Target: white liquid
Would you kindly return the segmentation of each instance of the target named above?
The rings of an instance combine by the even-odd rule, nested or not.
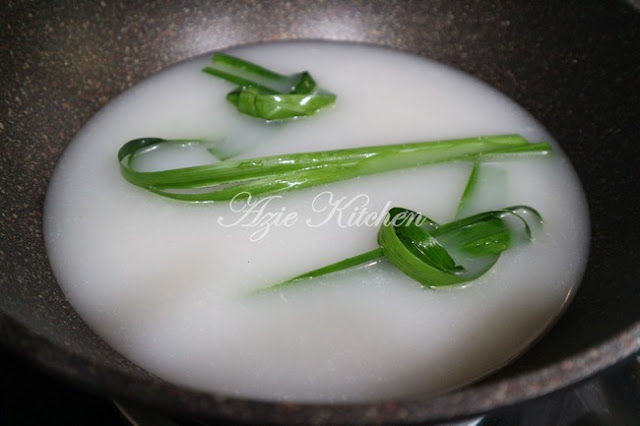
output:
[[[47,196],[45,222],[46,241],[54,273],[73,306],[98,334],[131,360],[164,379],[190,387],[268,400],[321,401],[363,401],[441,392],[473,381],[504,365],[540,335],[562,311],[579,281],[586,259],[588,236],[586,205],[574,173],[559,149],[552,156],[512,159],[496,163],[508,173],[507,191],[500,205],[487,205],[488,209],[524,203],[540,210],[545,226],[536,232],[534,243],[505,252],[492,271],[465,287],[427,290],[388,264],[334,275],[277,293],[246,299],[243,293],[375,248],[377,227],[343,226],[357,205],[382,214],[387,204],[414,209],[442,223],[452,220],[471,167],[467,164],[440,165],[383,174],[290,193],[267,204],[265,212],[295,214],[295,224],[272,226],[263,236],[257,226],[221,226],[241,220],[242,212],[232,213],[229,203],[195,205],[164,199],[129,184],[120,175],[115,153],[124,142],[141,136],[224,139],[232,145],[243,140],[244,158],[270,154],[517,132],[532,141],[551,140],[542,127],[513,102],[477,80],[442,65],[402,53],[369,47],[327,43],[283,43],[237,49],[232,53],[287,74],[309,69],[320,85],[339,95],[335,106],[312,117],[281,124],[268,124],[240,115],[224,99],[233,86],[199,72],[209,57],[179,65],[144,81],[106,106],[79,132],[60,161]],[[366,194],[370,202],[364,207],[360,201],[343,210],[342,217],[312,210],[314,197],[330,190],[335,200]],[[209,154],[193,150],[177,160],[164,153],[143,160],[142,168],[164,168],[211,162]],[[315,200],[319,210],[330,195]]]

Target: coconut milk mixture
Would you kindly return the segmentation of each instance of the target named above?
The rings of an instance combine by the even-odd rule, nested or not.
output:
[[[107,105],[78,133],[65,152],[52,179],[45,207],[45,240],[55,276],[72,305],[101,337],[131,360],[159,377],[188,387],[259,399],[316,402],[367,401],[442,392],[475,380],[499,368],[520,353],[554,321],[571,298],[583,270],[588,248],[588,218],[583,193],[570,165],[557,147],[550,156],[531,156],[494,162],[507,171],[506,192],[487,196],[486,210],[524,203],[538,209],[546,222],[534,232],[535,242],[505,252],[490,273],[464,286],[428,290],[386,263],[327,276],[274,293],[246,298],[247,292],[375,248],[378,227],[367,225],[390,207],[399,206],[418,211],[442,223],[452,221],[472,165],[461,163],[391,172],[245,202],[194,205],[166,199],[129,184],[121,177],[116,155],[121,144],[138,137],[204,138],[241,157],[518,132],[531,141],[551,140],[544,128],[512,101],[480,81],[446,66],[399,52],[366,46],[319,43],[280,43],[239,48],[229,52],[285,74],[309,70],[321,86],[339,95],[334,106],[312,117],[270,124],[240,115],[224,98],[234,86],[200,72],[210,56],[182,63],[145,80]],[[197,145],[189,150],[161,149],[140,159],[139,167],[149,171],[218,161]]]

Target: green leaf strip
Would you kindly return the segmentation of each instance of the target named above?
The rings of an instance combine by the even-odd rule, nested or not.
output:
[[[508,182],[506,171],[501,167],[476,160],[474,164],[457,208],[456,218],[460,218],[504,204]]]
[[[541,217],[537,211],[527,206],[514,206],[503,209],[481,213],[440,226],[435,224],[427,218],[407,209],[395,208],[390,210],[390,220],[385,222],[379,231],[378,242],[386,258],[400,270],[426,287],[439,287],[463,283],[474,280],[488,271],[497,261],[501,253],[511,247],[514,241],[532,238],[531,227],[525,218],[532,216],[541,223]],[[414,218],[410,223],[398,219],[400,215]],[[515,218],[517,226],[509,220]]]
[[[193,202],[209,202],[226,201],[245,196],[271,195],[285,191],[312,187],[373,174],[446,162],[461,161],[472,161],[479,158],[498,157],[515,154],[548,154],[552,147],[546,142],[530,143],[520,135],[498,135],[429,142],[421,142],[313,152],[276,155],[240,160],[231,160],[205,165],[147,172],[134,169],[136,156],[147,154],[156,145],[176,141],[150,137],[131,140],[123,145],[118,152],[118,159],[123,177],[131,183],[162,196],[178,200]]]
[[[434,288],[466,283],[478,278],[493,267],[502,253],[520,241],[530,241],[532,237],[530,222],[541,224],[543,219],[536,210],[527,206],[511,206],[503,209],[481,213],[442,225],[416,212],[407,209],[395,207],[389,211],[379,230],[378,237],[379,248],[297,276],[274,285],[256,290],[249,294],[259,294],[281,290],[292,285],[307,282],[311,279],[345,270],[363,264],[372,265],[385,258],[404,273],[420,283],[423,287]]]
[[[271,292],[283,289],[292,285],[318,277],[363,265],[369,266],[377,263],[384,257],[382,249],[378,248],[343,260],[308,272],[271,286],[263,288],[250,292],[251,295]]]
[[[215,53],[212,58],[212,65],[204,68],[203,72],[238,85],[239,87],[227,95],[227,100],[232,104],[242,113],[255,117],[267,120],[280,120],[312,115],[335,102],[336,95],[320,88],[310,74],[306,71],[288,76],[277,73],[245,60],[222,53]]]

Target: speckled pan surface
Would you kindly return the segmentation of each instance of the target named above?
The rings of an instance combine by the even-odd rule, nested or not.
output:
[[[220,416],[241,420],[266,420],[288,423],[430,421],[465,416],[533,398],[575,383],[640,350],[640,237],[637,169],[640,156],[640,13],[624,2],[597,1],[554,2],[396,1],[359,1],[79,2],[4,2],[0,7],[0,342],[75,382],[96,391],[182,413],[211,418]],[[592,248],[585,279],[571,306],[550,333],[514,364],[480,383],[440,397],[368,405],[322,406],[259,403],[184,390],[155,379],[113,352],[84,325],[64,299],[49,269],[41,232],[43,199],[54,165],[70,138],[99,108],[124,89],[168,65],[208,51],[233,45],[287,39],[323,39],[370,43],[409,51],[453,65],[494,85],[521,104],[549,129],[570,156],[587,192],[592,221]]]

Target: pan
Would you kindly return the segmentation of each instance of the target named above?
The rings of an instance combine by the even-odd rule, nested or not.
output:
[[[24,2],[3,4],[0,16],[0,106],[0,344],[70,382],[99,394],[191,418],[282,423],[374,423],[451,421],[530,401],[574,385],[636,355],[640,349],[640,281],[637,171],[640,148],[640,14],[632,3],[601,1],[528,2],[429,1],[293,1],[134,2]],[[523,106],[549,130],[570,158],[585,189],[590,211],[592,233],[589,259],[582,283],[567,311],[543,338],[509,366],[477,383],[434,397],[420,397],[367,404],[301,404],[264,402],[186,389],[155,378],[114,351],[87,327],[66,300],[51,273],[43,241],[42,222],[44,196],[57,160],[74,134],[101,106],[130,86],[165,67],[197,55],[236,45],[298,39],[358,42],[400,49],[456,67],[494,86]]]

